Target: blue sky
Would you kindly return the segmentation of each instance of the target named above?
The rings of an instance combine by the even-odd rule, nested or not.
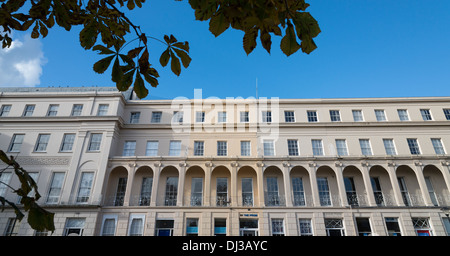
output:
[[[299,52],[287,58],[279,49],[280,37],[272,37],[272,50],[270,55],[265,51],[258,40],[257,47],[248,57],[242,47],[243,32],[230,29],[216,38],[208,30],[208,22],[195,21],[194,13],[186,0],[179,2],[172,0],[147,0],[142,9],[137,9],[129,13],[130,19],[148,35],[160,38],[165,34],[173,34],[179,41],[189,41],[192,60],[190,67],[183,70],[178,78],[169,69],[160,67],[158,58],[164,49],[162,44],[154,41],[150,58],[161,75],[158,88],[150,88],[150,99],[172,99],[179,96],[193,98],[195,88],[200,88],[204,98],[212,96],[222,98],[255,96],[255,85],[258,80],[258,93],[259,97],[306,98],[400,97],[427,96],[450,96],[450,1],[446,0],[308,0],[311,5],[307,10],[318,20],[322,33],[314,40],[319,47],[309,55]],[[41,68],[34,71],[34,86],[114,86],[108,74],[99,75],[92,71],[92,66],[101,56],[81,48],[78,41],[79,27],[70,32],[58,29],[52,29],[47,37],[36,42],[30,42],[23,33],[14,33],[17,43],[16,52],[0,53],[0,68],[18,57],[25,46],[30,45],[32,54],[20,57],[24,59],[33,57],[34,62],[24,60],[20,63],[36,64]],[[3,82],[0,86],[20,85]]]

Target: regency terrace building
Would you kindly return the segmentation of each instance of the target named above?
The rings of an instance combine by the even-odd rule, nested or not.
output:
[[[0,88],[0,148],[10,155],[17,156],[17,160],[36,180],[41,195],[40,204],[55,214],[55,236],[65,235],[102,236],[170,236],[198,235],[203,236],[275,235],[298,236],[422,236],[446,236],[450,234],[450,224],[448,216],[450,179],[450,97],[321,99],[291,99],[263,98],[203,99],[196,90],[194,99],[154,100],[139,100],[129,91],[122,93],[111,87],[83,87],[79,88]],[[0,235],[50,235],[46,232],[36,232],[24,221],[16,221],[13,210],[7,207],[0,215]],[[13,202],[20,202],[9,186],[17,187],[19,182],[11,170],[7,169],[0,174],[0,194]]]

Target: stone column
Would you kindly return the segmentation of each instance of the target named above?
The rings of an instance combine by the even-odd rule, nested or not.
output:
[[[310,179],[312,193],[313,201],[313,206],[315,207],[319,207],[321,206],[320,202],[319,193],[318,189],[316,172],[317,170],[317,164],[314,162],[310,162],[309,164],[308,162],[309,169],[309,173],[311,180]]]
[[[292,207],[293,205],[291,189],[290,176],[291,164],[288,162],[283,162],[283,172],[284,184],[285,194],[286,206],[288,207]]]
[[[156,206],[157,198],[159,196],[157,192],[158,192],[159,180],[161,169],[162,163],[160,162],[155,162],[154,165],[155,168],[154,172],[152,188],[151,201],[150,206]]]
[[[183,206],[184,197],[184,193],[185,175],[187,163],[185,162],[180,162],[179,165],[180,166],[179,173],[178,185],[177,198],[177,206]]]

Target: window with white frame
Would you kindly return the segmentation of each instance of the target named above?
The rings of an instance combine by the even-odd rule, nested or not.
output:
[[[371,236],[372,234],[369,218],[365,218],[360,217],[356,218],[357,229],[359,236]]]
[[[118,216],[114,214],[108,214],[103,216],[102,226],[101,231],[101,236],[114,236],[115,234],[117,223]]]
[[[2,105],[2,106],[0,110],[0,117],[5,117],[9,115],[11,109],[11,105]]]
[[[214,236],[226,236],[227,231],[226,230],[226,224],[227,220],[224,218],[215,218],[214,221]]]
[[[64,172],[54,172],[52,176],[52,178],[46,202],[48,204],[58,204],[61,193],[64,180],[65,174]]]
[[[225,141],[217,141],[217,155],[220,156],[227,156],[227,142]]]
[[[34,150],[36,152],[46,152],[46,149],[50,138],[50,134],[39,134],[36,143]]]
[[[194,141],[194,156],[203,156],[204,154],[204,141]]]
[[[183,123],[183,113],[184,115],[183,111],[175,111],[173,112],[172,123],[176,123],[181,124]]]
[[[136,145],[136,141],[125,141],[123,151],[123,156],[134,156],[135,154]]]
[[[150,206],[152,187],[153,181],[153,177],[143,177],[142,179],[142,183],[139,201],[139,206]]]
[[[251,152],[251,150],[250,146],[251,147],[250,141],[242,141],[240,142],[241,150],[241,156],[250,156]]]
[[[176,206],[177,202],[178,186],[178,177],[167,177],[166,183],[165,194],[165,206]]]
[[[219,111],[221,112],[218,112],[218,123],[226,123],[227,121],[227,113],[223,111]]]
[[[86,219],[84,218],[68,218],[67,217],[63,235],[66,236],[74,236],[72,235],[78,236],[82,236],[83,234]]]
[[[265,123],[271,123],[272,121],[272,112],[270,111],[262,111],[262,122]]]
[[[378,121],[387,121],[386,117],[385,112],[384,110],[375,110],[375,114],[377,122]]]
[[[336,219],[326,218],[325,221],[325,225],[327,236],[345,236],[345,233],[342,219]]]
[[[127,183],[127,177],[119,177],[118,181],[115,195],[113,205],[116,206],[123,206],[124,202],[126,189]]]
[[[130,124],[135,124],[139,123],[140,116],[140,112],[131,112],[130,117]]]
[[[159,123],[161,122],[162,112],[160,111],[154,111],[153,113],[152,111],[151,123]]]
[[[175,220],[156,220],[155,227],[155,236],[171,236],[173,235],[174,221]]]
[[[35,105],[26,105],[23,113],[23,116],[26,117],[32,116],[35,108]]]
[[[387,155],[395,155],[397,154],[396,151],[393,139],[383,139],[383,142],[385,150]]]
[[[420,112],[422,117],[424,121],[428,121],[432,120],[432,117],[429,109],[420,109]]]
[[[372,155],[372,152],[370,143],[369,139],[359,139],[360,146],[362,155]]]
[[[444,217],[446,218],[442,218],[442,222],[443,221],[447,236],[450,236],[450,218],[448,217]]]
[[[443,109],[443,110],[446,120],[450,120],[450,109]],[[1,114],[0,116],[2,116]]]
[[[397,110],[400,121],[409,121],[409,117],[408,113],[406,109],[399,109]]]
[[[12,176],[12,173],[10,172],[1,172],[0,175],[0,196],[3,197],[5,196],[8,186]]]
[[[8,219],[4,233],[4,236],[17,236],[19,229],[20,225],[20,221],[18,222],[17,223],[17,218],[8,218]]]
[[[296,206],[304,206],[306,205],[305,196],[302,178],[300,177],[292,177],[292,187],[293,201],[293,205]]]
[[[106,116],[108,113],[109,104],[99,104],[97,112],[97,116]]]
[[[88,151],[99,151],[100,149],[102,137],[102,133],[92,133],[90,137],[90,141],[88,147]]]
[[[81,116],[82,111],[83,107],[83,105],[81,104],[74,104],[72,108],[71,115],[72,116]]]
[[[276,218],[271,220],[272,228],[272,236],[285,236],[284,225],[284,219],[280,219]]]
[[[289,156],[297,156],[299,155],[298,144],[298,140],[293,139],[289,139],[287,140],[288,148],[288,152]]]
[[[272,140],[263,140],[263,144],[264,156],[274,156],[275,154],[274,145],[274,141]]]
[[[431,140],[434,150],[436,154],[445,154],[445,152],[442,142],[440,138],[431,138]]]
[[[294,111],[284,111],[285,115],[285,122],[295,122],[295,116]]]
[[[418,142],[417,143],[417,139],[413,138],[408,138],[407,141],[408,146],[410,150],[410,153],[414,155],[416,155],[421,154]]]
[[[386,217],[385,220],[386,227],[389,236],[401,236],[401,232],[399,224],[398,218],[392,217]]]
[[[318,177],[317,180],[319,194],[319,198],[321,206],[330,206],[332,205],[330,193],[328,183],[328,181],[326,177]]]
[[[312,110],[308,110],[307,112],[307,116],[308,122],[318,122],[317,111]]]
[[[190,205],[193,206],[200,206],[202,205],[203,191],[203,178],[192,178],[191,183],[191,192]]]
[[[64,134],[60,149],[61,152],[71,152],[73,148],[73,146],[75,139],[75,134]]]
[[[429,222],[429,218],[412,218],[413,225],[417,236],[432,236],[432,230]]]
[[[130,236],[143,236],[144,231],[145,215],[146,214],[131,214],[130,217],[129,221],[128,234]]]
[[[242,205],[245,206],[253,206],[253,179],[251,178],[242,178],[241,181],[242,190],[241,188],[242,194]]]
[[[313,139],[311,140],[312,144],[313,155],[315,155],[319,156],[324,155],[323,149],[322,140],[318,139]]]
[[[219,177],[217,178],[216,179],[216,206],[227,206],[229,205],[228,190],[228,178]]]
[[[199,230],[199,219],[197,218],[187,218],[186,221],[186,236],[198,236]]]
[[[247,111],[241,111],[240,114],[240,122],[243,123],[248,123],[249,121],[249,112]]]
[[[347,156],[348,154],[347,146],[346,141],[345,139],[337,139],[335,140],[336,144],[337,154],[341,156]]]
[[[91,189],[93,182],[94,173],[92,172],[83,172],[81,176],[78,192],[76,200],[77,203],[87,203],[89,199],[90,195]]]
[[[197,111],[196,114],[196,123],[203,123],[205,119],[205,112],[203,111]]]
[[[181,152],[181,141],[177,140],[171,140],[169,146],[169,156],[180,156]]]
[[[311,219],[299,219],[299,235],[302,236],[313,236],[313,231],[312,226]]]
[[[23,141],[25,134],[14,134],[11,140],[11,142],[8,151],[11,152],[20,152],[20,151]]]
[[[340,111],[338,110],[331,110],[329,112],[330,114],[330,118],[332,122],[337,122],[341,121],[340,115]]]
[[[157,141],[147,141],[146,150],[146,156],[157,156],[158,154],[158,148],[159,142]]]
[[[352,110],[352,113],[354,122],[360,122],[364,121],[363,117],[362,110]]]
[[[278,177],[267,177],[266,180],[267,191],[265,197],[265,202],[266,206],[279,206],[281,203],[279,194]]]
[[[47,112],[47,116],[56,116],[58,111],[59,105],[53,104],[51,104],[51,106],[50,104]]]

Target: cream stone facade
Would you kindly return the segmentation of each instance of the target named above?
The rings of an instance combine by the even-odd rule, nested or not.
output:
[[[17,156],[18,161],[36,180],[42,197],[39,202],[47,209],[55,213],[56,235],[174,236],[253,235],[320,236],[335,235],[356,236],[361,235],[382,236],[393,235],[412,236],[421,235],[446,236],[450,234],[450,223],[447,215],[450,202],[450,156],[447,151],[450,144],[450,97],[315,99],[240,98],[218,99],[203,99],[196,94],[194,99],[180,98],[172,100],[139,100],[129,91],[122,93],[111,87],[82,87],[78,88],[0,88],[0,148],[10,155]],[[0,215],[0,235],[47,235],[34,232],[24,220],[15,222],[13,209],[7,208]],[[19,182],[10,170],[4,170],[0,177],[0,195],[17,202],[17,197],[4,183],[16,188]]]

